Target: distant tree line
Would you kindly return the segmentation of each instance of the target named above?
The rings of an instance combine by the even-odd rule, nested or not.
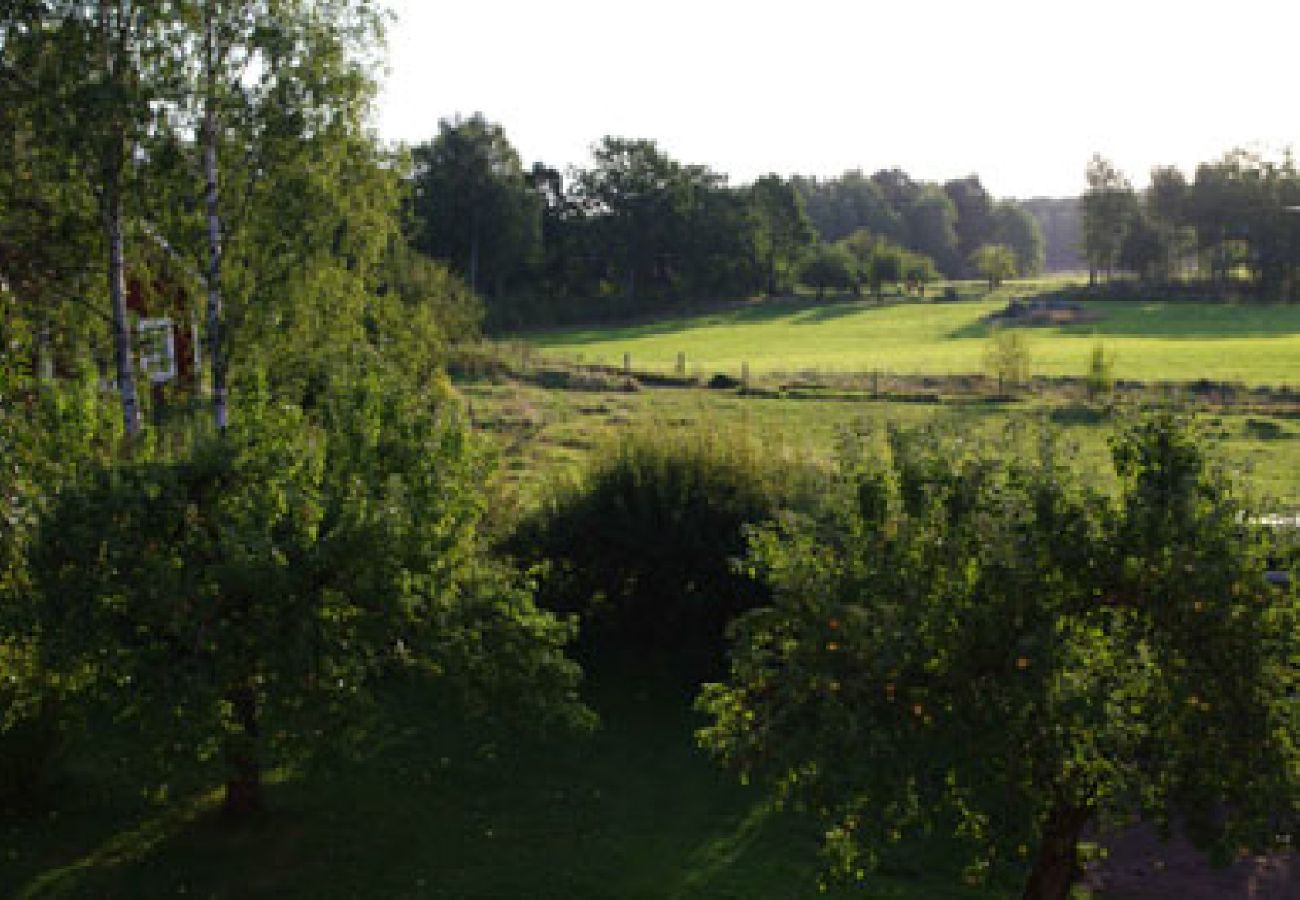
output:
[[[817,289],[881,292],[886,284],[919,291],[936,276],[969,277],[979,274],[976,252],[991,244],[1011,248],[1019,275],[1041,270],[1044,243],[1035,218],[1011,201],[995,201],[974,175],[941,185],[915,181],[900,169],[883,170],[868,177],[855,170],[828,180],[768,174],[747,185],[732,186],[726,175],[707,166],[677,162],[651,140],[605,137],[593,147],[590,164],[563,172],[539,162],[527,168],[499,125],[476,115],[441,120],[437,136],[413,149],[412,244],[422,253],[445,261],[487,299],[489,326],[499,327],[651,312],[689,300],[731,298],[788,292],[799,280]]]
[[[1080,197],[1037,197],[1019,201],[1020,207],[1029,212],[1036,220],[1043,238],[1045,259],[1043,268],[1047,272],[1074,272],[1087,270],[1087,263],[1082,253],[1082,218]]]
[[[1095,155],[1086,169],[1088,187],[1082,199],[1082,244],[1093,284],[1121,272],[1135,275],[1142,283],[1194,283],[1216,294],[1243,293],[1265,300],[1300,301],[1300,175],[1289,153],[1278,162],[1241,150],[1231,151],[1218,161],[1199,164],[1191,180],[1175,166],[1153,168],[1149,187],[1140,193],[1112,162]]]

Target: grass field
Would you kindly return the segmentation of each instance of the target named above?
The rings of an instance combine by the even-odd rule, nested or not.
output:
[[[650,427],[662,430],[732,430],[792,460],[832,461],[839,437],[853,431],[878,440],[890,425],[946,425],[967,436],[995,437],[1010,427],[1054,428],[1062,432],[1064,452],[1103,486],[1109,477],[1107,437],[1122,420],[1080,403],[1061,403],[1051,397],[1005,402],[995,401],[920,403],[879,400],[803,399],[746,396],[738,392],[691,388],[644,388],[637,392],[547,390],[522,382],[462,384],[461,390],[472,405],[477,426],[495,438],[502,450],[508,497],[526,507],[551,478],[577,472],[603,444],[629,428]],[[1215,454],[1243,486],[1258,495],[1258,504],[1270,510],[1300,510],[1300,415],[1210,411],[1196,417]]]
[[[525,336],[545,352],[596,363],[621,364],[625,352],[631,354],[634,369],[669,370],[685,352],[688,370],[705,374],[723,372],[737,374],[746,362],[754,375],[809,370],[840,372],[880,370],[897,373],[938,375],[982,372],[990,328],[983,317],[1004,307],[1008,299],[1062,287],[1057,281],[1010,284],[980,299],[955,303],[840,301],[817,304],[804,300],[756,302],[725,311],[623,327],[558,331]],[[1300,306],[1278,306],[1164,302],[1154,297],[1151,301],[1093,301],[1082,304],[1097,319],[1074,325],[1026,328],[1033,374],[1064,376],[1083,376],[1093,347],[1100,341],[1115,355],[1117,378],[1145,381],[1187,381],[1205,379],[1275,386],[1300,384]]]

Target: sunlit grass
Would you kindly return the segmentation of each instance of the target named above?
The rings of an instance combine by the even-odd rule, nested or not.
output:
[[[512,495],[526,507],[549,479],[580,474],[587,459],[622,429],[649,425],[664,430],[738,430],[764,447],[795,461],[832,462],[838,442],[850,433],[879,441],[891,425],[934,424],[949,427],[968,437],[995,437],[1014,427],[1055,428],[1062,434],[1061,452],[1067,460],[1104,485],[1110,477],[1108,438],[1120,421],[1095,409],[1049,397],[1010,402],[915,403],[880,400],[833,400],[743,396],[735,392],[693,388],[643,389],[636,393],[544,390],[526,383],[464,385],[461,389],[473,405],[478,428],[495,439],[503,453],[503,472]],[[1210,447],[1240,483],[1259,497],[1259,503],[1270,509],[1300,509],[1300,416],[1213,412],[1197,416]]]
[[[1007,285],[982,299],[957,303],[844,301],[815,304],[804,300],[746,304],[727,311],[625,327],[555,331],[526,336],[546,353],[617,365],[630,353],[635,368],[668,371],[684,352],[689,371],[738,373],[746,362],[754,375],[815,369],[844,372],[880,370],[899,373],[940,375],[982,372],[989,331],[984,317],[1004,307],[1008,299],[1058,285],[1033,282]],[[1273,386],[1300,383],[1300,306],[1170,302],[1154,297],[1149,301],[1092,301],[1082,303],[1095,320],[1076,324],[1024,329],[1030,348],[1030,370],[1036,375],[1083,376],[1093,347],[1101,341],[1114,355],[1116,377],[1147,382],[1207,379]]]

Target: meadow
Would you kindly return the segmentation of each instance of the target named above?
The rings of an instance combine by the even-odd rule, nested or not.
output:
[[[991,293],[964,283],[960,302],[877,301],[845,299],[816,303],[803,299],[752,302],[721,311],[619,327],[561,330],[522,336],[544,352],[583,362],[619,365],[627,353],[636,369],[669,371],[683,352],[690,372],[738,374],[747,362],[754,377],[773,373],[882,371],[903,374],[948,375],[982,372],[991,326],[984,320],[1014,298],[1032,296],[1045,290],[1069,292],[1069,282],[1049,280],[1010,283]],[[1093,349],[1099,342],[1114,356],[1116,378],[1146,382],[1212,380],[1274,386],[1300,383],[1300,306],[1166,301],[1154,296],[1148,301],[1078,301],[1090,321],[1025,329],[1032,375],[1082,377]]]

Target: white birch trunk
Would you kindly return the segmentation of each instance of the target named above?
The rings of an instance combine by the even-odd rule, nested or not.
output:
[[[206,0],[204,29],[205,77],[204,143],[203,156],[205,183],[208,249],[207,288],[207,330],[214,420],[219,431],[228,426],[228,403],[222,333],[221,259],[221,225],[219,207],[217,128],[217,65],[215,41],[215,0]]]
[[[115,130],[103,152],[103,175],[102,216],[108,250],[108,286],[111,308],[117,381],[126,433],[134,438],[142,428],[135,377],[130,327],[127,307],[123,231],[122,168],[124,164],[126,138],[119,114],[115,109]],[[99,8],[104,57],[105,77],[115,85],[118,77],[115,64],[110,12],[111,0],[100,0]]]

